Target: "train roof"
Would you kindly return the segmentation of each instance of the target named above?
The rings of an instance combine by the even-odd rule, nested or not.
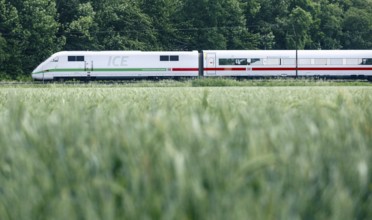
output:
[[[372,50],[301,50],[303,51],[299,51],[299,56],[300,56],[304,58],[308,57],[309,58],[315,57],[320,58],[367,58],[372,57]]]
[[[372,50],[298,50],[298,57],[301,58],[372,58]],[[235,57],[241,56],[241,58],[247,57],[254,58],[254,57],[259,58],[282,57],[288,57],[295,58],[296,54],[296,50],[205,50],[204,53],[216,53],[220,57],[225,55],[227,56],[232,55]]]
[[[143,54],[150,53],[155,55],[160,54],[164,55],[164,54],[168,55],[179,54],[183,54],[198,53],[198,51],[62,51],[54,54],[55,56],[59,56],[78,55],[106,55],[110,56],[121,55],[130,55]]]
[[[296,50],[204,50],[203,53],[216,53],[220,57],[224,56],[231,57],[238,57],[242,58],[246,57],[251,58],[281,58],[285,57],[290,58],[296,58]],[[301,58],[372,58],[372,50],[298,50],[298,57]],[[197,54],[199,51],[62,51],[54,54],[53,57],[57,56],[80,55],[89,55],[94,56],[98,55],[109,56],[136,55],[146,54],[161,55],[169,55],[192,54]]]

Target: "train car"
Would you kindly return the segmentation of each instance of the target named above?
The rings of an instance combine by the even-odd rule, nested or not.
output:
[[[328,78],[362,78],[371,79],[372,75],[372,50],[299,50],[298,53],[298,76],[318,76]]]
[[[78,51],[65,51],[54,54],[38,66],[32,73],[32,78],[36,80],[80,79],[114,79],[137,78],[151,78],[180,77],[194,77],[199,75],[199,54],[197,51],[181,52],[152,52],[130,51],[104,51],[100,52]]]
[[[279,50],[243,50],[239,51],[219,50],[208,50],[203,52],[203,76],[223,76],[246,77],[274,77],[278,76],[303,77],[317,77],[340,78],[361,78],[372,79],[372,50]]]
[[[248,77],[268,77],[284,75],[285,76],[295,76],[296,72],[295,70],[296,66],[296,51],[288,50],[246,50],[236,51],[238,50],[223,50],[225,51],[217,50],[208,50],[203,52],[204,61],[203,62],[203,76],[225,76]]]

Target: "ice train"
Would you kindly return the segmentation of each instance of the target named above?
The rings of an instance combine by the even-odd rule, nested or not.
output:
[[[154,51],[150,52],[140,51],[66,51],[55,53],[38,66],[32,73],[32,79],[39,80],[89,79],[93,80],[144,78],[182,78],[203,76],[205,77],[228,76],[237,78],[274,77],[280,76],[295,77],[356,78],[372,80],[372,50],[205,50],[200,52],[196,51]]]

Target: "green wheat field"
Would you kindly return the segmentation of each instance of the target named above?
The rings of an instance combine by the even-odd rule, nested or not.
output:
[[[175,219],[179,220],[194,219],[255,219],[310,219],[372,219],[372,86],[283,86],[197,87],[174,84],[177,86],[149,86],[97,85],[93,84],[77,85],[0,86],[0,219],[90,219]]]

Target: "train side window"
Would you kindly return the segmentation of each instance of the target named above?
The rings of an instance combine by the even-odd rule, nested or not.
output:
[[[253,65],[262,65],[263,64],[263,60],[259,58],[252,58],[250,64]]]
[[[169,56],[165,56],[163,55],[161,56],[160,57],[160,61],[169,61],[170,57]]]
[[[330,65],[343,65],[343,59],[330,59]]]
[[[68,56],[68,62],[72,62],[76,61],[76,56]]]
[[[282,65],[295,65],[296,64],[296,60],[292,58],[284,58],[286,59],[282,59]]]
[[[278,58],[267,58],[269,59],[264,59],[264,64],[267,65],[280,65],[280,59]]]
[[[314,59],[314,64],[317,65],[327,65],[327,59]]]
[[[219,59],[219,65],[223,66],[226,65],[248,65],[248,59],[244,58],[236,58],[232,59]]]
[[[235,65],[248,65],[248,60],[244,58],[240,58],[235,60]]]
[[[298,61],[300,65],[311,65],[311,59],[299,59]]]
[[[170,61],[179,61],[179,56],[170,56]]]
[[[352,58],[348,58],[350,59],[346,59],[346,64],[349,65],[358,65],[362,62],[358,61],[361,59]]]
[[[233,59],[219,59],[219,65],[223,66],[226,65],[232,65],[233,61]]]
[[[363,58],[362,61],[361,65],[372,65],[372,58]]]

